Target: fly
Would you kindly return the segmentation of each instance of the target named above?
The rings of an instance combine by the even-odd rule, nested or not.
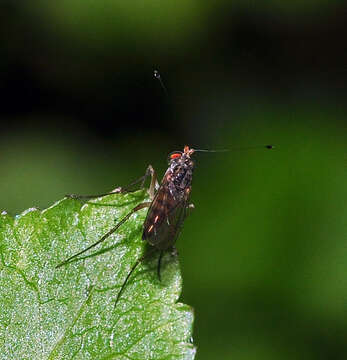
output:
[[[148,243],[151,247],[150,251],[138,259],[133,265],[125,279],[116,297],[115,306],[118,302],[127,283],[130,277],[140,263],[155,252],[159,252],[157,267],[157,273],[160,281],[160,272],[161,262],[163,255],[166,251],[171,251],[176,254],[175,244],[180,231],[189,209],[193,209],[194,205],[189,202],[192,186],[192,178],[194,167],[194,163],[190,156],[195,152],[222,152],[230,150],[209,150],[193,149],[186,145],[182,151],[175,151],[168,155],[168,168],[165,173],[160,186],[158,183],[155,170],[149,165],[144,176],[129,185],[129,187],[141,182],[143,187],[146,178],[150,175],[151,181],[148,191],[151,201],[141,203],[135,207],[109,231],[105,234],[96,242],[65,260],[56,266],[56,269],[70,262],[74,259],[101,243],[118,230],[120,226],[126,222],[134,213],[144,208],[149,208],[143,226],[142,239]],[[128,188],[117,188],[114,192],[97,195],[80,196],[76,195],[68,195],[68,197],[78,199],[95,198],[117,193],[124,193],[128,191]],[[243,148],[233,148],[236,149],[246,149],[262,148],[273,149],[274,145],[266,145]]]
[[[155,171],[151,165],[148,166],[145,175],[131,184],[126,188],[117,188],[114,192],[97,195],[80,196],[76,195],[68,195],[68,197],[78,199],[95,198],[117,193],[123,193],[127,192],[129,187],[141,182],[143,187],[146,178],[150,175],[151,181],[148,191],[151,201],[141,203],[135,207],[109,231],[105,234],[96,242],[65,260],[56,266],[56,269],[70,262],[77,257],[101,243],[118,230],[120,226],[126,222],[134,213],[144,208],[149,208],[143,226],[142,239],[148,243],[151,247],[149,251],[135,262],[126,277],[116,297],[115,306],[118,302],[127,283],[130,277],[140,263],[155,252],[159,252],[157,267],[157,273],[160,281],[160,272],[161,262],[163,255],[166,251],[171,251],[176,254],[175,244],[183,223],[188,213],[188,209],[193,209],[194,205],[189,202],[192,186],[192,179],[194,167],[194,163],[191,157],[194,152],[222,152],[230,150],[211,150],[193,149],[186,145],[182,151],[175,151],[168,155],[168,167],[159,186]],[[266,145],[241,148],[232,148],[238,150],[245,150],[259,148],[273,149],[274,145]]]
[[[151,182],[148,191],[151,202],[143,202],[135,207],[107,233],[101,237],[98,241],[81,251],[75,254],[56,266],[58,268],[70,262],[77,257],[104,241],[112,234],[134,214],[141,209],[149,207],[143,226],[142,239],[152,246],[150,250],[136,261],[125,279],[116,298],[115,305],[116,305],[131,275],[139,264],[147,257],[156,251],[159,252],[157,271],[160,281],[160,273],[161,261],[164,253],[169,250],[175,252],[174,246],[189,208],[194,208],[194,205],[189,203],[194,165],[191,155],[197,150],[185,146],[182,152],[178,151],[172,152],[168,158],[169,165],[167,169],[160,185],[157,181],[156,173],[151,165],[149,165],[144,176],[129,186],[139,182],[143,184],[147,177],[151,175]],[[67,195],[70,197],[79,199],[100,197],[115,193],[125,193],[127,189],[118,188],[116,191],[110,193],[98,195],[85,196]]]
[[[105,234],[95,243],[68,258],[56,266],[56,269],[70,262],[77,257],[101,243],[118,230],[120,226],[126,222],[134,213],[144,208],[149,208],[143,226],[142,239],[148,243],[151,247],[150,251],[138,259],[133,265],[130,271],[126,277],[116,297],[115,306],[118,302],[127,283],[130,277],[140,263],[155,252],[159,252],[157,268],[157,273],[160,281],[160,272],[161,262],[164,252],[171,251],[176,254],[175,244],[184,221],[188,214],[188,209],[193,209],[194,205],[189,203],[194,165],[191,155],[195,152],[222,152],[230,150],[211,150],[193,149],[186,145],[182,151],[175,151],[168,155],[168,167],[159,186],[155,171],[151,165],[148,166],[145,175],[136,181],[129,185],[129,187],[141,182],[143,187],[146,178],[150,175],[151,181],[148,191],[151,201],[141,203],[135,207],[109,231]],[[110,193],[86,196],[68,195],[71,198],[82,199],[95,198],[105,196],[116,193],[123,193],[127,192],[128,188],[118,188]],[[158,70],[154,70],[154,77],[158,80],[166,95],[169,95]],[[262,148],[273,149],[272,145],[237,148],[240,149],[247,149]]]

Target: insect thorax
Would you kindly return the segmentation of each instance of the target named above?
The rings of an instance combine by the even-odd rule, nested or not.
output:
[[[170,174],[170,184],[171,182],[170,191],[174,192],[178,195],[177,193],[184,192],[185,189],[191,186],[194,163],[190,158],[186,158],[182,157],[182,158],[175,160],[171,162],[169,170]]]

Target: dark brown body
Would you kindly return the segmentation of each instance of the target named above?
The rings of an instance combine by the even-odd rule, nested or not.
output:
[[[186,146],[183,152],[175,152],[169,156],[169,166],[164,176],[161,184],[151,204],[144,223],[144,227],[142,239],[147,241],[153,246],[160,250],[166,250],[173,246],[177,238],[180,229],[186,215],[191,189],[192,178],[194,163],[189,156],[195,151]]]
[[[183,152],[174,152],[169,157],[169,166],[163,178],[160,186],[157,184],[155,171],[151,165],[148,166],[145,175],[130,185],[133,185],[141,181],[143,186],[144,182],[149,175],[151,176],[151,184],[148,191],[152,202],[144,202],[136,206],[111,229],[96,242],[65,260],[56,266],[58,268],[70,262],[74,259],[101,243],[118,230],[120,226],[126,222],[133,214],[142,209],[149,208],[144,224],[142,239],[148,242],[153,247],[134,263],[122,284],[115,301],[116,306],[126,285],[128,280],[138,265],[155,252],[159,251],[158,265],[157,268],[158,277],[160,280],[160,269],[162,257],[166,250],[173,249],[181,227],[186,216],[188,208],[193,208],[193,204],[189,204],[194,163],[191,159],[191,155],[196,151],[200,151],[209,152],[209,150],[195,150],[185,146]],[[109,195],[110,193],[105,194],[81,196],[73,195],[67,196],[76,199],[89,199]],[[111,194],[118,193],[127,192],[127,189],[118,188]],[[266,145],[265,148],[272,149],[273,145]]]
[[[140,180],[144,181],[148,175],[151,175],[151,185],[148,191],[152,200],[151,202],[145,202],[140,204],[135,207],[109,231],[105,234],[96,242],[57,265],[58,268],[68,263],[77,257],[101,243],[111,235],[136,212],[144,208],[149,207],[143,230],[142,239],[146,241],[153,246],[152,250],[146,253],[135,262],[125,279],[116,298],[115,305],[116,305],[126,285],[129,278],[138,265],[147,257],[154,252],[159,250],[158,267],[157,266],[158,277],[160,280],[160,268],[162,256],[166,250],[172,249],[175,243],[181,227],[186,216],[191,189],[192,176],[194,164],[190,157],[195,152],[186,145],[183,152],[174,152],[169,157],[169,166],[163,178],[161,185],[157,185],[155,172],[151,165],[148,166],[146,173]],[[127,191],[118,187],[118,192],[125,192]],[[90,195],[83,198],[93,198],[97,196]],[[103,194],[100,196],[105,196],[109,194]]]

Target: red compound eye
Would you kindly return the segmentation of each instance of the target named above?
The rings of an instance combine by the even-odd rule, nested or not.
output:
[[[171,159],[175,159],[180,158],[182,154],[180,153],[173,153],[175,154],[171,154],[170,157]]]

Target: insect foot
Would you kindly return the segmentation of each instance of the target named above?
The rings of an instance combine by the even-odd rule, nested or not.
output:
[[[172,247],[171,254],[172,257],[177,257],[178,255],[178,251],[176,247]]]
[[[65,198],[76,199],[80,198],[79,197],[78,195],[74,194],[69,194],[65,195]]]
[[[123,192],[123,188],[122,187],[118,187],[116,188],[113,190],[112,190],[110,194],[117,193],[122,193]]]

